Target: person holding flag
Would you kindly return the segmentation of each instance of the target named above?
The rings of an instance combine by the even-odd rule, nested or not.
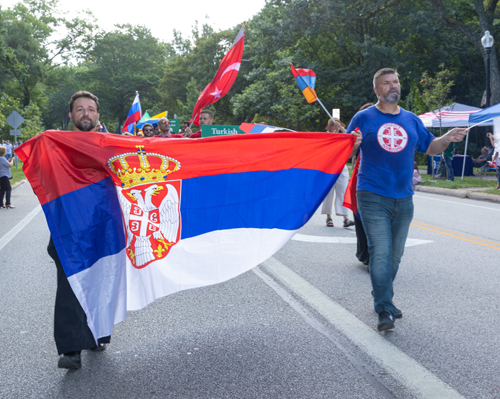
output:
[[[198,131],[193,133],[191,132],[189,136],[191,138],[201,138],[202,130],[202,126],[205,125],[213,125],[214,120],[214,116],[212,112],[209,110],[201,110],[199,120],[200,128]],[[189,126],[187,129],[189,134],[190,129]]]
[[[142,115],[141,104],[140,106],[139,95],[136,91],[136,95],[126,120],[122,128],[122,132],[127,132],[134,135],[135,129],[135,123],[141,119]]]
[[[168,142],[146,138],[136,140],[89,131],[97,118],[96,103],[89,101],[88,122],[86,131],[73,133],[48,131],[38,135],[16,150],[45,214],[57,253],[51,255],[59,260],[66,278],[61,277],[61,284],[70,285],[85,314],[71,302],[65,301],[68,323],[63,325],[60,351],[65,354],[59,361],[59,368],[81,368],[80,350],[95,348],[98,339],[111,336],[113,326],[125,320],[128,310],[139,310],[157,299],[180,291],[222,282],[246,272],[272,256],[310,219],[341,172],[356,140],[353,136],[321,133],[270,133],[263,135],[236,135],[204,140],[172,140]],[[89,327],[94,338],[88,337]]]
[[[390,68],[384,68],[375,73],[373,80],[374,91],[379,101],[375,105],[357,113],[346,130],[359,138],[355,144],[351,156],[360,148],[359,172],[357,176],[357,207],[367,236],[370,264],[370,273],[375,310],[378,314],[378,331],[393,330],[395,318],[402,318],[402,313],[393,303],[393,285],[400,263],[413,214],[413,194],[412,181],[415,150],[431,155],[439,154],[446,149],[449,144],[462,141],[470,129],[464,128],[455,128],[436,139],[424,126],[421,120],[414,114],[401,108],[398,104],[400,98],[401,88],[397,71]]]
[[[54,338],[58,352],[61,356],[58,361],[58,368],[77,369],[81,368],[81,351],[86,349],[97,350],[105,350],[105,344],[110,343],[110,336],[100,338],[96,347],[96,341],[87,323],[87,317],[66,276],[53,240],[51,236],[47,249],[48,253],[55,262],[57,269],[57,285],[54,318]],[[91,93],[84,91],[78,91],[71,97],[69,117],[74,127],[74,131],[87,132],[93,132],[99,120],[99,99]]]
[[[238,74],[240,68],[244,44],[244,37],[245,33],[244,28],[241,28],[231,48],[223,58],[219,66],[219,68],[211,83],[207,85],[200,95],[195,105],[190,123],[196,126],[200,126],[200,114],[203,108],[217,101],[229,92]]]

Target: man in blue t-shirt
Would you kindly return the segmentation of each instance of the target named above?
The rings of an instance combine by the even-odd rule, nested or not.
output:
[[[393,282],[396,276],[413,215],[412,182],[415,150],[431,155],[443,152],[450,143],[462,141],[469,129],[456,127],[437,139],[424,127],[420,119],[414,114],[405,110],[398,106],[400,95],[400,83],[395,69],[385,68],[380,70],[374,75],[373,84],[378,101],[375,105],[357,113],[346,130],[358,137],[353,150],[353,154],[360,148],[360,164],[357,188],[357,204],[368,242],[370,261],[370,274],[372,283],[375,311],[379,314],[378,331],[394,329],[394,318],[402,318],[402,312],[393,305]]]

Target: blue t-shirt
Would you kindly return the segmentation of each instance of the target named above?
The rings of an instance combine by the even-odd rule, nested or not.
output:
[[[431,141],[435,138],[424,126],[421,120],[414,114],[401,108],[399,114],[395,115],[382,113],[375,105],[355,114],[346,132],[352,132],[358,127],[362,134],[362,143],[360,147],[361,156],[357,187],[357,191],[368,191],[389,198],[399,199],[414,195],[412,181],[414,166],[414,150],[425,153]]]

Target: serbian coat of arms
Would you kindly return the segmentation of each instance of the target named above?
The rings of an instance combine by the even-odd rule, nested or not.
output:
[[[170,174],[180,169],[180,162],[164,155],[146,152],[143,145],[136,145],[137,151],[118,155],[108,159],[108,165],[111,170],[120,180],[120,187],[117,187],[118,197],[122,210],[126,235],[126,253],[132,265],[140,270],[155,261],[165,258],[171,249],[180,240],[180,204],[181,180],[167,180]]]

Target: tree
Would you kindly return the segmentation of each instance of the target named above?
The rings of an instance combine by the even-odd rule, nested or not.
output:
[[[304,130],[308,128],[318,131],[319,117],[321,111],[318,104],[308,104],[298,87],[292,74],[288,63],[277,61],[275,70],[267,73],[264,79],[260,79],[249,86],[240,94],[236,94],[232,100],[235,115],[248,122],[265,122],[269,124],[296,130]]]
[[[14,97],[19,99],[24,107],[28,106],[34,100],[41,107],[45,99],[42,84],[48,70],[62,63],[66,63],[75,57],[86,48],[87,38],[91,26],[83,20],[77,18],[69,21],[57,15],[58,0],[25,0],[24,4],[18,3],[12,9],[0,10],[2,25],[0,33],[5,46],[9,48],[7,55],[11,67],[0,69],[0,87]],[[58,36],[62,34],[59,39],[53,38],[57,28],[62,26],[66,28],[57,32]]]
[[[266,79],[277,66],[282,69],[283,65],[276,65],[276,59],[283,59],[285,63],[291,61],[298,67],[314,70],[317,76],[316,91],[327,108],[340,108],[344,119],[350,118],[363,104],[375,100],[371,83],[374,72],[378,69],[388,66],[406,68],[403,78],[403,88],[411,86],[404,84],[422,75],[417,62],[407,62],[403,45],[413,39],[408,28],[408,19],[420,17],[425,22],[425,18],[414,11],[414,6],[392,0],[360,1],[343,1],[317,0],[313,1],[299,0],[274,0],[267,3],[265,8],[248,25],[249,37],[246,57],[252,60],[253,71],[248,76],[249,85],[244,91],[254,88],[253,84]],[[326,124],[328,117],[321,111],[318,121],[311,113],[309,122],[301,121],[301,126],[308,126],[312,128]],[[288,82],[295,84],[291,74],[287,74]],[[247,108],[247,112],[258,114],[258,108],[252,110]],[[275,95],[271,93],[269,101],[278,100]],[[238,115],[242,112],[234,110]]]
[[[175,113],[189,119],[197,99],[204,87],[212,80],[216,73],[223,57],[230,48],[239,30],[239,27],[215,33],[212,28],[204,24],[200,33],[196,24],[193,33],[193,44],[189,46],[185,45],[188,41],[179,36],[173,44],[175,51],[174,55],[168,60],[158,92],[164,106],[171,114]],[[207,108],[215,112],[216,124],[235,124],[230,99],[234,94],[239,92],[244,81],[241,77],[244,73],[245,63],[243,63],[238,76],[229,93],[217,102]]]
[[[434,78],[431,77],[427,71],[423,74],[421,82],[423,90],[419,93],[423,101],[426,105],[436,116],[441,122],[442,118],[442,113],[441,108],[451,103],[448,97],[455,82],[451,80],[453,75],[450,71],[446,70],[444,64],[440,65],[441,70],[435,74]],[[440,136],[442,133],[440,125]]]
[[[150,30],[143,26],[119,25],[113,32],[102,32],[96,35],[92,47],[88,52],[84,65],[89,69],[84,78],[93,92],[99,97],[102,109],[101,114],[116,120],[120,127],[125,120],[136,92],[140,93],[141,104],[144,110],[150,105],[157,102],[157,89],[166,60],[167,52],[166,46],[151,35]]]
[[[45,125],[49,128],[57,128],[63,130],[67,130],[70,122],[69,113],[69,102],[72,95],[83,87],[85,87],[84,80],[84,75],[88,72],[88,67],[76,66],[60,66],[48,71],[45,80],[46,91],[48,98],[43,110],[43,120]]]
[[[5,92],[0,95],[0,131],[5,139],[9,138],[10,125],[6,123],[5,118],[9,116],[13,111],[17,111],[25,120],[20,128],[22,132],[21,137],[22,140],[26,140],[43,131],[44,127],[41,118],[41,113],[37,105],[33,103],[23,108],[20,101],[7,95]]]
[[[446,26],[464,35],[481,53],[483,57],[485,67],[486,69],[487,55],[481,43],[481,38],[485,31],[489,31],[494,37],[494,24],[496,8],[499,0],[474,0],[473,8],[469,1],[458,0],[448,1],[446,6],[443,0],[429,0],[438,13],[438,20]],[[494,105],[500,102],[500,75],[496,47],[493,46],[490,57],[491,66],[491,104]]]

